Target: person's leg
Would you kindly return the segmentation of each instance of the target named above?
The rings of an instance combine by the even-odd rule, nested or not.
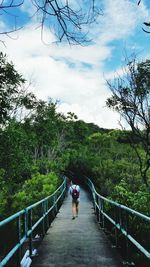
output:
[[[76,204],[73,200],[72,202],[72,219],[74,219],[76,215]]]
[[[76,217],[78,217],[79,207],[79,202],[76,202]]]

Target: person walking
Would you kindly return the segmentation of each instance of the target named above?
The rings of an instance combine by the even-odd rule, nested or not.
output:
[[[78,217],[79,208],[79,204],[80,198],[79,199],[80,193],[80,189],[79,185],[78,185],[75,183],[71,185],[70,188],[70,194],[72,197],[72,219],[76,219],[74,218]]]

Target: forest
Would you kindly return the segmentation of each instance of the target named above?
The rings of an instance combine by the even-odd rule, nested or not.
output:
[[[59,103],[50,100],[46,102],[37,99],[36,96],[27,89],[25,79],[15,69],[13,63],[8,61],[7,56],[1,53],[0,56],[0,92],[1,97],[0,114],[0,122],[1,126],[0,131],[0,184],[1,188],[0,195],[0,213],[1,219],[44,197],[52,193],[61,182],[62,175],[71,171],[82,180],[84,175],[90,177],[95,184],[99,193],[136,210],[150,216],[150,208],[147,204],[150,199],[149,189],[142,179],[139,167],[139,158],[135,150],[131,144],[131,137],[142,158],[146,157],[145,151],[139,138],[134,135],[132,131],[113,129],[107,129],[101,128],[96,125],[79,120],[74,113],[68,112],[67,116],[58,112],[57,107]],[[150,171],[149,168],[147,174],[149,184],[150,176]]]
[[[60,102],[55,102],[51,99],[48,101],[39,100],[28,88],[25,80],[21,74],[16,70],[13,63],[8,61],[8,57],[1,52],[0,57],[0,156],[0,220],[51,194],[61,183],[64,175],[68,175],[72,171],[81,182],[83,181],[85,176],[90,178],[94,183],[98,192],[102,195],[144,214],[150,216],[150,196],[149,192],[150,174],[150,170],[146,165],[146,178],[143,179],[140,168],[142,162],[147,162],[147,152],[142,142],[141,135],[144,139],[145,130],[140,130],[140,138],[133,130],[106,129],[98,126],[92,123],[87,123],[78,119],[74,113],[69,112],[66,116],[56,110]],[[118,100],[119,99],[116,94],[112,99],[108,99],[108,105],[115,105],[114,97]],[[127,88],[125,93],[127,96]]]

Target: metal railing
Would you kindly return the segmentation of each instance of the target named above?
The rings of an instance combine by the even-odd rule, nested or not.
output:
[[[33,244],[35,239],[35,235],[39,235],[42,239],[50,225],[52,221],[56,215],[61,205],[65,195],[66,191],[66,180],[65,178],[60,187],[51,195],[31,205],[9,217],[0,222],[0,231],[1,239],[0,244],[1,248],[0,255],[0,267],[6,266],[21,266],[20,262],[22,257],[22,249],[25,244],[29,249],[29,256],[32,257],[34,249]],[[9,241],[13,235],[13,242],[8,245],[5,240],[4,231],[8,237]],[[7,230],[3,231],[5,226]],[[12,261],[14,257],[14,262]]]
[[[150,237],[150,217],[147,216],[125,206],[113,201],[98,194],[92,181],[88,178],[86,178],[87,184],[89,188],[92,195],[94,206],[95,211],[98,221],[103,229],[107,228],[106,224],[111,224],[111,229],[113,228],[115,240],[115,246],[118,247],[120,246],[119,239],[120,234],[125,237],[126,257],[126,263],[131,263],[131,251],[130,244],[135,248],[142,254],[146,257],[146,263],[142,262],[140,266],[149,266],[150,262],[150,243],[149,245]],[[143,224],[146,224],[144,229]],[[148,237],[149,234],[149,239]],[[148,261],[148,265],[147,264]]]

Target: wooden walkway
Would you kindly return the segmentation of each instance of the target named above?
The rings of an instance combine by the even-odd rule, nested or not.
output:
[[[71,197],[69,196],[66,198],[56,218],[53,222],[38,250],[39,254],[38,256],[34,258],[31,267],[77,267],[75,266],[84,267],[121,267],[123,266],[114,248],[111,248],[111,245],[107,238],[100,228],[96,220],[96,217],[93,212],[93,207],[92,203],[89,199],[87,194],[82,188],[81,192],[80,203],[80,208],[79,217],[72,221],[71,206]]]

